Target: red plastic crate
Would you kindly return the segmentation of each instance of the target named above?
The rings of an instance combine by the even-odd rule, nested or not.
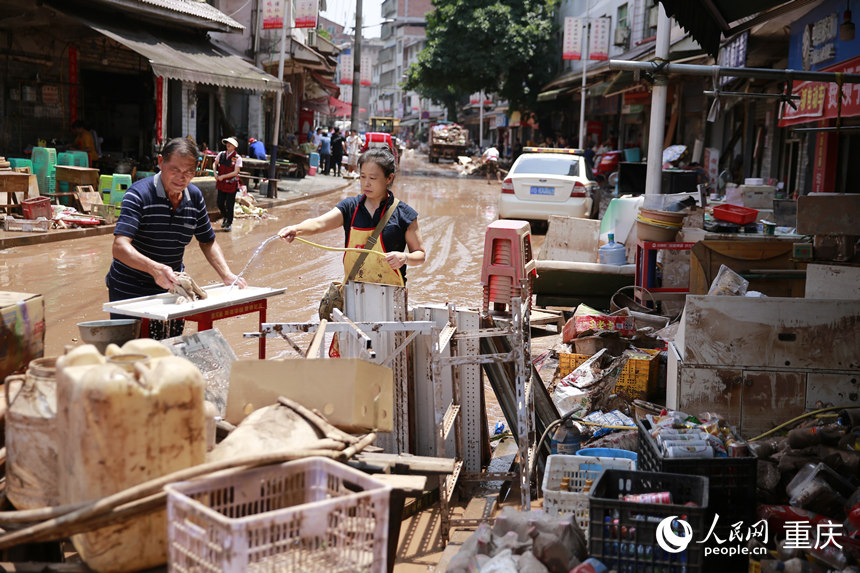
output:
[[[742,225],[755,221],[758,214],[757,210],[745,207],[729,204],[714,206],[713,213],[714,218]]]
[[[44,217],[47,219],[52,219],[53,215],[50,199],[46,197],[36,197],[22,200],[21,202],[24,218],[30,220],[34,220],[40,217]]]

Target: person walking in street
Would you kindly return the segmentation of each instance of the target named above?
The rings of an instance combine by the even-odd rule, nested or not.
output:
[[[312,142],[316,150],[319,150],[321,144],[322,132],[323,131],[321,127],[318,127],[315,132],[313,137]]]
[[[347,162],[347,177],[351,178],[357,176],[357,172],[358,160],[362,143],[361,138],[356,130],[351,130],[346,140]]]
[[[417,266],[425,263],[426,255],[418,223],[418,213],[411,207],[395,198],[391,190],[396,168],[394,156],[385,148],[372,148],[362,154],[359,160],[361,194],[346,198],[325,214],[281,229],[278,234],[288,242],[292,242],[296,237],[321,233],[341,227],[345,230],[344,246],[348,248],[365,248],[384,253],[384,258],[379,256],[365,256],[352,251],[344,254],[344,275],[351,280],[395,285],[406,284],[406,266]],[[383,217],[388,217],[378,235],[378,241],[369,241],[378,226],[383,221]],[[364,258],[359,269],[353,269],[360,257]]]
[[[482,162],[485,167],[487,178],[487,185],[491,184],[491,175],[495,175],[497,182],[501,184],[501,181],[498,164],[500,155],[498,149],[493,145],[492,145],[484,151],[482,155]]]
[[[334,176],[339,177],[341,176],[342,161],[344,155],[345,139],[341,133],[339,128],[335,126],[331,141],[331,161],[334,172]]]
[[[226,150],[219,153],[215,160],[216,173],[217,205],[222,216],[222,227],[226,233],[231,231],[234,212],[235,199],[239,183],[238,176],[242,166],[242,157],[237,153],[238,141],[231,136],[222,140]]]
[[[105,279],[110,302],[165,293],[179,283],[178,273],[184,271],[183,257],[185,248],[195,236],[204,255],[225,285],[247,286],[246,281],[232,272],[218,244],[208,216],[202,192],[190,182],[196,172],[198,150],[195,144],[186,138],[176,138],[167,142],[158,158],[159,174],[136,181],[125,193],[114,232],[113,261]],[[177,320],[166,322],[150,320],[149,338],[160,339],[181,335],[185,321]],[[111,314],[111,318],[129,318],[119,315]]]
[[[331,166],[331,137],[329,136],[327,131],[323,131],[318,152],[320,157],[320,170],[325,175],[329,175]]]

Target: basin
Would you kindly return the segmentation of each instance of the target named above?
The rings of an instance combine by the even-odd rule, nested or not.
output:
[[[103,320],[83,322],[77,324],[83,342],[95,345],[103,355],[109,343],[114,343],[120,346],[129,341],[139,337],[140,325],[140,319],[112,319],[110,320]]]

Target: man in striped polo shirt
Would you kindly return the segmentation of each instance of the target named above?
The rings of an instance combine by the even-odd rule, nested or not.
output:
[[[195,236],[204,255],[226,286],[234,283],[242,289],[247,283],[231,271],[220,248],[217,244],[201,191],[190,183],[196,172],[198,153],[196,145],[187,138],[174,138],[166,143],[158,159],[160,173],[134,183],[126,192],[114,232],[113,255],[114,259],[106,278],[110,302],[159,294],[171,289],[178,281],[176,274],[184,269],[183,258],[185,248]],[[181,335],[185,321],[176,320],[167,325],[150,320],[150,337],[158,339]],[[112,313],[111,318],[124,318]]]

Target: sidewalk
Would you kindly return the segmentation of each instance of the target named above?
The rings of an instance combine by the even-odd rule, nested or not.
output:
[[[342,190],[354,181],[339,177],[319,175],[296,179],[287,179],[279,180],[277,197],[271,199],[265,196],[265,184],[261,184],[261,190],[250,190],[260,208],[268,209],[314,197],[319,197]],[[112,234],[115,224],[71,229],[52,229],[45,233],[36,232],[28,233],[11,231],[7,233],[0,224],[0,250],[14,247],[48,243],[98,235]],[[202,188],[210,185],[214,188],[214,178],[201,178],[193,180],[194,184]],[[215,205],[208,205],[211,215]]]

